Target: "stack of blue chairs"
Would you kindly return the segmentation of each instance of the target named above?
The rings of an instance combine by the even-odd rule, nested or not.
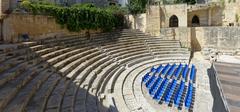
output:
[[[175,64],[169,65],[171,64],[164,65],[166,66],[161,65],[156,68],[152,67],[150,71],[143,76],[142,81],[145,85],[151,97],[156,100],[156,101],[161,103],[163,101],[167,104],[174,103],[174,106],[180,109],[182,109],[179,107],[183,106],[183,102],[186,109],[191,109],[192,106],[193,108],[193,103],[195,91],[194,83],[196,72],[195,66],[193,64],[191,68],[191,70],[187,64],[184,65],[180,63],[178,66]],[[190,75],[188,75],[188,71],[190,70]],[[188,85],[184,85],[187,83],[188,81]]]
[[[152,87],[150,88],[149,93],[152,97],[154,94],[161,84],[163,78],[159,77],[158,78]]]
[[[160,74],[164,67],[161,65],[156,69],[156,71],[158,74],[156,75],[160,75]]]
[[[174,79],[172,84],[170,88],[168,93],[167,94],[165,98],[165,103],[169,104],[171,99],[172,94],[173,95],[175,88],[177,84],[177,80]]]
[[[148,88],[152,87],[151,86],[157,78],[157,76],[153,75],[151,77],[146,84],[146,87]]]
[[[167,78],[171,78],[171,77],[175,70],[176,64],[173,64],[171,68],[168,70],[167,74]]]
[[[193,85],[193,83],[195,76],[196,72],[195,67],[196,66],[192,65],[190,75],[190,82],[189,80],[188,90],[185,101],[185,107],[188,109],[190,109],[193,102],[194,95],[192,95],[196,92],[194,91],[195,89]]]
[[[188,90],[187,95],[185,101],[185,106],[188,110],[190,107],[192,102],[193,94],[193,84],[189,82]]]
[[[176,80],[177,80],[182,70],[182,64],[180,63],[178,67],[176,73],[175,71],[175,75],[174,75]]]
[[[184,93],[185,82],[183,81],[182,80],[180,86],[176,95],[175,94],[174,105],[177,107],[179,107],[180,101],[182,97],[183,91]]]
[[[142,79],[142,83],[143,81],[145,84],[150,77],[149,73],[148,73],[145,75],[144,76]]]
[[[195,66],[193,64],[191,69],[190,76],[190,81],[192,81],[193,83],[195,76],[195,71],[196,73]]]
[[[182,77],[185,82],[186,78],[188,72],[188,68],[189,69],[187,64],[186,64],[183,71],[182,76]]]
[[[155,100],[160,101],[162,96],[163,96],[164,92],[167,87],[169,79],[165,78],[164,81],[160,87],[159,89],[158,87],[158,89],[154,96],[153,95],[153,99],[157,99]]]
[[[166,73],[167,73],[169,68],[170,68],[170,64],[167,64],[162,71],[162,75],[160,76],[165,77]]]
[[[150,71],[151,72],[149,72],[145,75],[144,76],[142,79],[142,82],[146,83],[150,78],[152,74],[153,75],[155,72],[156,70],[153,66]]]

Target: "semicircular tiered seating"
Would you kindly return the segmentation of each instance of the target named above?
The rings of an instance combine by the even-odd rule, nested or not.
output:
[[[141,87],[141,78],[144,72],[152,66],[169,63],[185,63],[189,62],[190,53],[187,48],[182,48],[179,41],[175,40],[165,40],[161,38],[148,36],[137,30],[132,30],[124,29],[106,33],[93,34],[91,38],[75,35],[70,35],[57,38],[52,38],[31,42],[26,42],[15,44],[10,48],[1,50],[0,59],[0,111],[7,112],[29,111],[33,112],[38,111],[67,111],[82,112],[86,111],[90,112],[103,111],[121,111],[121,112],[138,110],[141,111],[150,111],[154,110],[144,96],[144,92]],[[185,103],[189,106],[189,101]]]

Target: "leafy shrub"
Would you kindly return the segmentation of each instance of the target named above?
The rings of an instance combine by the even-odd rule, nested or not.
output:
[[[95,5],[90,3],[77,3],[79,4],[75,4],[70,7],[95,7]]]
[[[119,8],[107,7],[109,8],[98,8],[88,4],[84,5],[80,5],[78,4],[71,7],[63,7],[50,4],[43,4],[27,2],[26,0],[26,2],[22,2],[22,7],[23,7],[34,14],[43,14],[52,16],[56,18],[56,22],[63,26],[63,27],[67,27],[68,30],[76,32],[87,29],[87,30],[92,29],[101,29],[105,31],[108,31],[113,29],[114,28],[122,27],[124,22],[124,12]]]

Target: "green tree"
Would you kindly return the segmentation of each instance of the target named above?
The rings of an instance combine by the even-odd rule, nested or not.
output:
[[[129,4],[127,6],[129,13],[133,15],[134,19],[134,27],[136,30],[136,18],[137,14],[138,14],[142,13],[146,11],[146,5],[148,1],[146,0],[130,0]]]

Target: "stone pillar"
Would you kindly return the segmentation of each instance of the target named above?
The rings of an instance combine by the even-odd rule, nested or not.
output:
[[[9,1],[10,2],[9,0],[0,0],[0,11],[1,15],[9,9],[10,5]]]
[[[161,25],[162,27],[161,22],[161,4],[162,3],[158,2],[159,12],[159,32],[160,34]]]
[[[147,13],[146,28],[146,32],[152,34],[150,35],[159,36],[160,30],[160,14],[159,16],[160,12],[159,13],[160,9],[160,6],[155,5],[151,5],[149,8],[148,15]]]
[[[211,26],[212,25],[211,21],[212,23],[212,11],[210,7],[208,10],[208,26]]]

